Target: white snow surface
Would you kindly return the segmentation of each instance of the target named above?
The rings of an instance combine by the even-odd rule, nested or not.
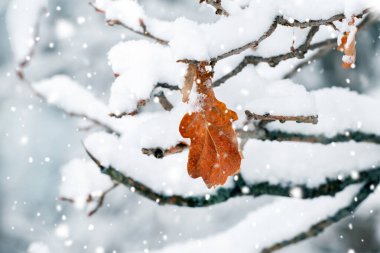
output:
[[[30,56],[32,48],[36,42],[36,29],[38,29],[37,25],[39,18],[43,16],[42,9],[47,6],[47,0],[12,0],[9,4],[6,19],[8,32],[10,37],[11,45],[15,60],[17,64],[24,62],[28,56]]]
[[[93,162],[80,159],[75,159],[64,165],[61,169],[61,184],[59,190],[60,196],[68,198],[73,199],[75,206],[79,208],[83,208],[89,195],[98,196],[104,191],[111,187],[113,183],[107,175],[101,174],[97,165]]]
[[[325,5],[319,1],[306,1],[294,0],[285,2],[278,0],[258,1],[250,1],[250,5],[242,10],[236,10],[228,18],[222,17],[214,23],[204,24],[199,24],[194,21],[181,17],[172,22],[148,18],[143,9],[137,1],[129,0],[103,1],[95,1],[95,6],[104,11],[107,20],[117,19],[136,31],[143,32],[140,23],[142,19],[148,32],[160,38],[168,40],[169,46],[143,40],[130,41],[119,43],[109,51],[109,60],[113,70],[117,76],[112,85],[109,103],[110,111],[118,115],[124,112],[132,112],[136,109],[138,101],[149,99],[152,91],[157,83],[165,83],[182,87],[183,79],[186,69],[185,64],[176,61],[182,59],[207,60],[258,39],[269,27],[277,15],[281,15],[292,20],[306,21],[310,19],[320,19],[343,13],[349,16],[354,13],[360,13],[367,7],[371,5],[372,1],[330,1]],[[291,46],[298,47],[304,42],[309,29],[302,29],[279,26],[272,36],[265,40],[254,50],[246,50],[245,54],[252,54],[257,56],[266,57],[286,53],[290,51]],[[303,104],[298,111],[293,111],[294,115],[309,115],[313,109],[310,101],[306,101],[307,96],[301,96],[301,100],[296,103],[294,98],[305,92],[301,87],[296,88],[288,81],[277,82],[277,86],[286,86],[289,90],[286,101],[290,103],[289,109],[286,115],[290,115],[290,108]],[[328,38],[336,38],[339,34],[330,27],[322,27],[312,42],[319,42]],[[268,101],[263,103],[255,101],[255,110],[281,114],[281,107],[272,106],[267,109]],[[219,76],[232,69],[229,60],[226,65],[223,61],[217,64],[215,76]],[[276,93],[267,88],[266,93],[275,97],[275,101],[281,101]],[[241,57],[234,57],[232,66],[237,65]],[[318,8],[310,9],[310,6],[319,6]],[[283,97],[285,88],[280,92]]]
[[[143,154],[140,148],[133,145],[133,141],[124,135],[120,140],[115,136],[105,133],[99,132],[91,135],[84,141],[86,148],[106,167],[111,166],[117,169],[126,175],[131,177],[140,182],[150,187],[156,191],[168,194],[181,194],[187,196],[195,194],[202,194],[214,191],[207,189],[201,178],[193,179],[188,175],[186,167],[188,153],[187,151],[177,154],[168,156],[163,159],[158,159],[152,156],[148,156]],[[228,186],[233,182],[228,182],[226,186]],[[133,136],[128,136],[132,138]]]
[[[257,114],[262,114],[269,113],[273,115],[300,116],[305,116],[316,115],[317,111],[315,105],[314,95],[310,93],[301,85],[295,83],[288,79],[271,81],[261,77],[253,66],[247,66],[239,75],[232,77],[226,83],[214,89],[218,99],[226,103],[231,108],[238,111],[241,119],[245,119],[243,113],[246,109]]]
[[[113,47],[110,51],[108,55],[112,68],[115,74],[119,75],[112,85],[110,101],[110,110],[117,114],[125,111],[130,112],[135,110],[137,102],[149,98],[153,88],[159,82],[167,83],[171,85],[178,85],[183,83],[183,78],[186,71],[186,65],[181,63],[177,63],[169,48],[162,45],[144,40],[132,41],[122,42]]]
[[[250,253],[261,252],[263,249],[283,240],[289,239],[298,234],[305,231],[314,224],[332,215],[339,209],[349,204],[353,199],[355,192],[358,188],[356,185],[351,187],[340,193],[335,197],[321,197],[311,200],[305,200],[285,198],[281,198],[251,213],[234,227],[206,238],[200,239],[174,244],[163,249],[151,251],[155,253],[170,253],[217,252],[229,252]],[[250,235],[250,240],[241,235]]]
[[[329,137],[333,136],[339,133],[343,134],[347,131],[360,131],[366,133],[380,135],[380,116],[378,110],[380,107],[380,101],[365,95],[359,95],[358,93],[342,88],[332,88],[327,88],[314,91],[312,93],[315,97],[318,119],[318,124],[314,125],[310,124],[298,124],[293,122],[289,122],[285,124],[278,123],[278,122],[271,123],[266,127],[271,130],[279,130],[291,133],[314,134],[323,134]]]
[[[315,186],[325,183],[327,179],[334,179],[345,176],[355,176],[358,172],[380,166],[380,147],[374,144],[349,142],[326,145],[305,143],[249,140],[243,151],[244,158],[242,161],[241,172],[246,181],[250,183],[265,182],[276,184],[305,184],[309,186]],[[139,147],[134,143],[138,138],[132,135],[119,138],[113,135],[101,132],[90,135],[85,141],[86,148],[106,167],[111,166],[160,192],[164,192],[168,194],[200,194],[208,192],[201,179],[192,179],[188,176],[186,167],[188,151],[168,156],[162,159],[144,155]],[[232,179],[224,186],[228,187],[232,183]]]
[[[269,141],[249,140],[245,146],[243,152],[244,156],[241,167],[241,172],[245,180],[250,183],[261,182],[269,182],[273,184],[305,184],[310,187],[317,186],[325,182],[329,179],[336,179],[345,176],[354,176],[362,170],[366,170],[380,166],[380,146],[374,144],[349,142],[326,145],[295,142],[283,142]]]
[[[32,84],[33,88],[46,99],[49,104],[52,104],[62,109],[66,112],[78,115],[83,115],[84,118],[88,117],[104,125],[109,126],[118,131],[122,131],[124,120],[117,120],[109,116],[109,110],[106,105],[78,83],[67,76],[63,75],[58,75]]]
[[[206,60],[222,54],[256,40],[269,28],[276,16],[281,15],[290,20],[306,21],[312,19],[325,19],[342,13],[349,17],[354,14],[360,13],[365,9],[373,5],[375,1],[350,0],[352,1],[340,0],[333,1],[325,0],[312,1],[296,0],[283,1],[281,0],[268,0],[264,1],[258,0],[251,1],[248,7],[244,9],[234,11],[228,18],[222,17],[215,23],[205,24],[198,24],[197,22],[181,17],[170,23],[154,19],[147,18],[136,2],[132,0],[121,0],[109,2],[103,7],[107,17],[122,17],[121,22],[131,25],[137,30],[139,19],[143,19],[150,32],[159,37],[169,40],[169,45],[177,59],[181,59],[186,58],[200,60]],[[125,8],[121,11],[116,7],[122,4],[126,7],[130,6],[130,8]],[[115,9],[110,6],[116,5]]]

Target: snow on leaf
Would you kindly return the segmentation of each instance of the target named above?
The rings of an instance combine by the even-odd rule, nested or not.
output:
[[[184,138],[190,138],[191,142],[187,166],[189,175],[194,178],[202,177],[208,187],[210,188],[217,185],[223,185],[229,176],[236,174],[240,170],[241,156],[239,150],[235,131],[232,127],[232,122],[237,120],[237,114],[233,111],[227,109],[226,105],[216,99],[211,84],[212,73],[206,71],[206,65],[204,62],[197,66],[195,79],[197,84],[198,100],[197,102],[201,108],[199,111],[189,112],[183,117],[179,127],[179,131]]]
[[[356,18],[352,17],[345,27],[345,31],[344,29],[343,34],[339,39],[338,37],[338,50],[344,52],[344,54],[342,58],[342,67],[348,69],[346,68],[351,68],[354,66],[356,59],[356,39],[355,39],[358,29],[355,25],[355,19]]]

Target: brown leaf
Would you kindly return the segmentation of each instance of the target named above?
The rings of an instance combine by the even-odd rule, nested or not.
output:
[[[348,24],[349,27],[353,28],[348,31],[344,32],[344,34],[341,39],[341,43],[339,44],[337,49],[340,51],[344,52],[344,56],[342,58],[342,64],[343,68],[350,68],[355,64],[356,58],[356,37],[357,29],[358,28],[354,27],[355,20],[353,17],[350,22]]]
[[[192,64],[189,64],[187,70],[185,77],[183,88],[181,89],[182,99],[183,102],[188,102],[189,100],[190,93],[192,89],[194,81],[196,70],[196,65]]]
[[[197,86],[199,111],[191,112],[184,115],[179,127],[179,131],[184,138],[190,138],[191,142],[187,168],[190,176],[194,178],[202,177],[208,188],[215,186],[224,184],[229,176],[236,174],[240,170],[241,159],[236,134],[232,126],[232,122],[237,120],[237,114],[233,111],[227,109],[225,104],[216,99],[211,84],[212,73],[206,71],[206,63],[202,62],[195,69],[195,78]]]

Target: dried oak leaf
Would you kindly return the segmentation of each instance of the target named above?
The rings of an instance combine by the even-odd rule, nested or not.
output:
[[[183,88],[181,89],[182,99],[183,102],[188,102],[189,100],[190,93],[192,89],[195,77],[196,69],[196,65],[192,64],[189,64],[185,75]]]
[[[351,68],[355,64],[356,58],[356,34],[358,29],[355,25],[355,20],[353,17],[349,23],[348,21],[348,31],[345,31],[341,39],[337,49],[340,51],[344,52],[344,54],[342,58],[342,67],[348,69],[346,68]]]
[[[187,166],[189,175],[193,178],[202,177],[208,188],[224,184],[229,176],[236,174],[239,171],[242,158],[240,154],[236,134],[232,126],[232,122],[237,120],[237,114],[227,108],[225,104],[216,99],[212,87],[212,73],[206,70],[207,63],[202,62],[196,66],[195,77],[197,88],[198,97],[196,103],[199,108],[199,110],[185,114],[181,121],[179,128],[181,135],[185,138],[190,138],[191,142]]]

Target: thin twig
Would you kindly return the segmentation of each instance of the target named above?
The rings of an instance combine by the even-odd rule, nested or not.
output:
[[[36,90],[33,86],[32,82],[27,78],[24,72],[26,68],[31,61],[33,55],[37,47],[38,41],[35,41],[28,54],[24,60],[18,64],[18,66],[16,69],[16,74],[21,81],[24,82],[32,93],[43,101],[47,103],[48,99],[41,93]],[[68,111],[64,108],[57,105],[53,105],[58,108],[64,112],[68,115],[77,117],[88,120],[97,125],[102,127],[108,131],[113,132],[119,134],[119,132],[113,128],[113,127],[106,123],[94,118],[84,114],[81,114]],[[33,29],[34,33],[33,36],[38,38],[40,30],[39,28],[43,14],[46,13],[46,9],[42,9],[39,18],[35,24]]]
[[[169,111],[171,111],[173,108],[174,107],[170,101],[168,100],[163,91],[161,91],[156,94],[153,96],[157,97],[159,102],[164,109],[164,110]]]
[[[321,134],[319,135],[311,135],[299,133],[291,133],[280,131],[268,130],[264,128],[260,129],[249,130],[237,129],[235,130],[240,138],[253,139],[263,140],[278,141],[286,141],[301,142],[314,143],[327,144],[352,141],[359,142],[365,142],[377,144],[380,144],[380,135],[379,135],[357,131],[345,131],[341,134],[336,134],[335,136],[327,137]]]
[[[141,27],[143,31],[139,31],[125,24],[119,20],[114,19],[112,20],[106,20],[106,23],[111,26],[118,25],[119,25],[129,30],[134,33],[145,37],[153,40],[163,45],[168,45],[168,41],[165,40],[155,36],[149,32],[147,27],[142,19],[139,20],[140,24]],[[89,3],[96,11],[101,13],[104,14],[104,10],[97,8],[93,1],[90,1]]]
[[[380,135],[370,134],[358,131],[346,131],[342,134],[338,134],[334,136],[328,137],[324,135],[309,135],[298,133],[290,133],[279,131],[269,131],[265,127],[252,130],[234,129],[240,139],[243,139],[247,141],[250,139],[265,140],[282,142],[283,141],[313,143],[325,144],[326,145],[334,143],[348,142],[352,141],[359,142],[365,142],[369,143],[380,144]],[[142,153],[148,155],[152,155],[157,158],[161,159],[169,155],[170,155],[182,152],[188,148],[188,144],[182,142],[168,149],[160,147],[150,148],[142,148]]]
[[[302,48],[308,43],[307,40],[299,47],[293,52],[291,51],[285,54],[281,54],[269,57],[251,56],[253,55],[245,56],[243,59],[235,68],[228,73],[213,82],[213,84],[215,87],[219,86],[230,78],[236,75],[242,71],[248,64],[256,65],[260,63],[268,63],[271,67],[275,67],[281,62],[289,59],[296,58],[301,59],[305,57],[305,54],[312,50],[329,47],[331,50],[335,44],[336,46],[336,39],[327,39],[327,40],[320,42],[312,44],[308,47],[304,49]]]
[[[215,8],[215,14],[220,15],[222,15],[228,17],[229,15],[229,13],[224,9],[222,5],[221,0],[199,0],[200,3],[202,3],[204,2],[211,6]]]
[[[179,153],[188,148],[188,144],[184,143],[185,142],[181,142],[176,145],[168,149],[160,148],[162,147],[148,148],[142,148],[142,153],[149,156],[152,155],[157,158],[160,159],[173,154]]]
[[[141,32],[130,27],[118,20],[107,20],[107,24],[111,26],[118,25],[119,25],[137,34],[153,40],[163,45],[168,45],[169,42],[165,40],[159,38],[153,35],[149,32],[148,32],[146,27],[145,27],[143,32]],[[142,20],[139,22],[143,22]]]
[[[337,39],[331,39],[326,41],[325,45],[317,44],[315,45],[318,47],[322,47],[320,50],[307,60],[302,62],[297,65],[290,71],[286,74],[284,75],[284,79],[293,77],[296,74],[304,67],[309,65],[314,61],[324,56],[325,55],[332,49],[337,45],[336,40]],[[375,20],[375,16],[370,13],[369,13],[358,26],[358,30],[360,30],[365,27],[365,25],[369,24]],[[315,46],[310,48],[310,50],[312,50],[316,48]]]
[[[245,112],[248,120],[252,120],[271,121],[279,121],[283,123],[287,121],[295,121],[298,123],[308,123],[317,124],[318,122],[318,116],[281,116],[268,114],[260,115],[254,113],[247,110]]]
[[[95,207],[88,213],[88,216],[92,216],[93,215],[103,206],[106,195],[116,188],[119,184],[118,183],[114,183],[111,187],[102,192],[98,199],[97,198],[97,203]]]
[[[109,114],[110,117],[119,118],[121,118],[125,116],[133,116],[137,115],[140,111],[149,101],[149,99],[142,99],[138,101],[136,105],[136,109],[130,112],[112,113]]]
[[[302,68],[309,65],[316,60],[321,58],[329,52],[333,47],[334,46],[328,47],[330,46],[325,46],[325,47],[317,51],[313,56],[306,60],[293,67],[291,71],[284,75],[284,79],[287,79],[292,77],[296,74],[301,71]]]
[[[346,15],[342,14],[338,14],[326,19],[315,20],[311,20],[303,22],[296,20],[291,21],[286,19],[282,16],[276,16],[273,22],[270,26],[258,39],[248,43],[240,47],[231,50],[227,52],[217,56],[213,57],[209,60],[211,65],[215,65],[219,61],[233,55],[239,54],[244,51],[250,48],[255,48],[263,41],[267,38],[277,29],[278,25],[293,27],[303,28],[312,27],[318,27],[322,25],[328,25],[333,22],[344,19]],[[362,13],[355,15],[356,17],[361,18],[365,14],[369,12],[369,9],[365,9]],[[181,59],[180,62],[193,62],[197,63],[198,61],[190,59]]]

